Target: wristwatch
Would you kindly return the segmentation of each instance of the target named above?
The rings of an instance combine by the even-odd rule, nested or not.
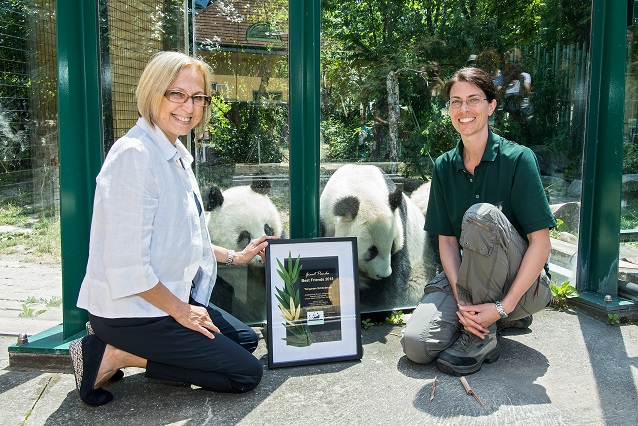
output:
[[[226,266],[230,266],[232,265],[235,254],[235,251],[231,249],[229,249],[228,252],[228,256],[226,262]]]
[[[497,301],[495,302],[496,308],[501,318],[507,318],[508,316],[508,315],[502,305],[501,301]]]

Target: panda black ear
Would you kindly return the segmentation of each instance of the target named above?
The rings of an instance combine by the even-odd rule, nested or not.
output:
[[[402,196],[403,192],[401,187],[399,186],[398,185],[395,191],[390,193],[389,196],[389,202],[390,206],[393,211],[397,209],[397,208],[401,206],[403,200]]]
[[[350,219],[354,218],[358,213],[360,203],[357,197],[350,196],[342,198],[335,203],[333,211],[335,216],[344,217],[349,216]]]
[[[208,200],[205,205],[205,211],[211,211],[218,207],[222,205],[224,201],[224,198],[220,189],[215,186],[211,186],[208,196]]]
[[[263,195],[267,195],[271,188],[271,184],[269,180],[265,176],[265,172],[260,171],[255,174],[252,181],[250,187],[251,185],[252,190]]]
[[[274,236],[274,228],[272,227],[267,223],[265,224],[264,225],[264,235],[270,236]]]

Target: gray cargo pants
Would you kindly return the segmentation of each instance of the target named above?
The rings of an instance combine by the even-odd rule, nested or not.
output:
[[[461,237],[462,259],[458,275],[457,290],[460,300],[476,304],[492,302],[503,299],[517,274],[523,257],[527,248],[527,244],[497,207],[486,203],[478,203],[469,208],[463,218]],[[428,363],[436,359],[439,353],[452,344],[460,336],[461,326],[456,315],[457,304],[447,277],[443,271],[430,281],[424,289],[425,295],[414,311],[403,332],[401,342],[404,352],[409,359],[417,363]],[[539,277],[521,299],[515,309],[507,318],[512,320],[519,319],[537,312],[546,307],[551,298],[549,279],[543,269]]]

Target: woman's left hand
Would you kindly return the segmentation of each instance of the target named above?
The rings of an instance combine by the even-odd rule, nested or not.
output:
[[[246,264],[250,262],[255,256],[259,255],[261,259],[261,264],[265,263],[265,250],[268,244],[267,240],[279,239],[279,237],[273,236],[263,236],[251,241],[242,251],[236,254],[233,260],[233,264]]]

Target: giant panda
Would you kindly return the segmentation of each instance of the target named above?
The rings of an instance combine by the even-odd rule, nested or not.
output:
[[[278,210],[266,194],[270,188],[269,180],[255,177],[250,185],[232,187],[222,191],[216,186],[210,187],[204,205],[208,230],[213,244],[237,251],[243,250],[252,240],[264,235],[285,237],[282,221]],[[257,256],[245,267],[222,267],[218,269],[217,279],[211,297],[211,302],[247,322],[262,322],[266,317],[266,302],[265,269],[261,263],[261,257]]]
[[[208,192],[208,197],[205,206],[207,224],[212,243],[236,251],[242,251],[252,240],[264,235],[282,237],[284,233],[280,213],[276,207],[266,194],[269,188],[268,180],[255,178],[250,185],[230,187],[222,192],[217,186],[211,186]],[[260,263],[260,259],[257,257],[251,262]]]
[[[367,309],[415,306],[423,295],[423,288],[429,277],[425,277],[425,247],[424,216],[422,212],[399,187],[377,166],[348,164],[337,169],[327,182],[321,194],[320,207],[321,235],[328,237],[357,236],[358,261],[361,287],[360,298],[363,307]]]

